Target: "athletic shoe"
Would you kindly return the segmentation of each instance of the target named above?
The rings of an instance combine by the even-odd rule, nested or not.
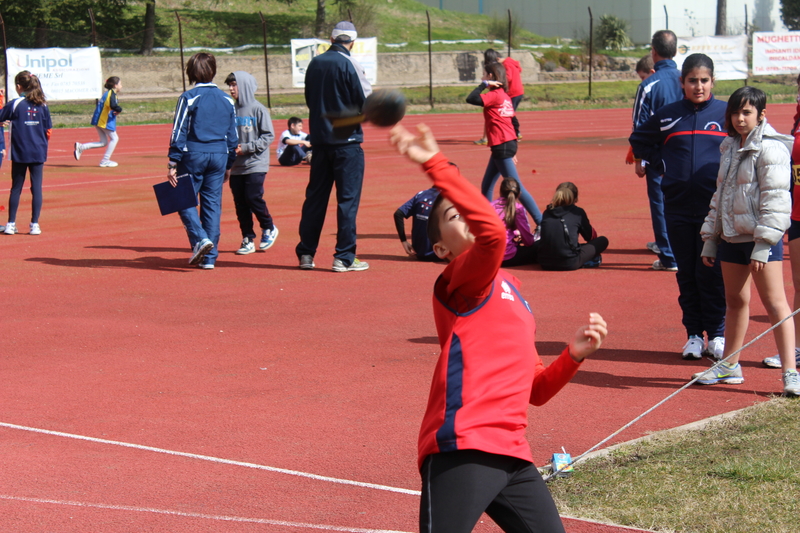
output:
[[[598,255],[593,258],[587,261],[582,267],[583,268],[597,268],[601,266],[602,262],[602,255]]]
[[[194,246],[193,250],[193,254],[189,261],[189,265],[195,265],[200,263],[205,256],[213,247],[213,243],[209,239],[205,238],[200,241]]]
[[[698,378],[697,383],[705,385],[718,384],[716,383],[739,384],[744,382],[741,365],[737,363],[734,367],[729,367],[724,363],[716,367],[700,373],[695,374],[692,378]]]
[[[16,222],[8,222],[4,229],[3,233],[7,235],[12,235],[17,233],[17,229],[15,223]]]
[[[475,145],[479,145],[484,146],[482,145],[487,145],[488,143],[487,139],[483,138],[482,138],[473,142]]]
[[[312,153],[310,150],[308,153],[307,151],[305,158],[304,156],[303,161],[309,164],[311,163],[312,157]]]
[[[83,150],[82,144],[78,142],[76,142],[74,146],[74,150],[73,154],[76,161],[79,161]]]
[[[37,223],[30,223],[29,230],[29,234],[32,235],[39,235],[42,233],[41,230],[40,225]]]
[[[240,255],[245,255],[250,254],[255,252],[255,246],[253,241],[250,238],[246,237],[242,241],[240,249],[239,249],[234,253]]]
[[[262,233],[262,237],[259,245],[259,249],[263,251],[268,249],[273,246],[278,236],[279,232],[278,228],[274,225],[273,230],[264,229]]]
[[[796,371],[788,371],[783,373],[784,395],[800,396],[800,374]]]
[[[299,261],[299,269],[310,270],[316,268],[313,260],[313,256],[309,255],[301,255]]]
[[[646,244],[646,248],[653,253],[657,254],[661,253],[660,249],[656,243],[654,242],[649,242]]]
[[[658,271],[677,271],[678,267],[676,266],[672,267],[668,267],[664,266],[660,260],[661,259],[658,259],[654,261],[652,265],[652,269]]]
[[[537,226],[533,233],[532,237],[534,242],[539,241],[541,238],[541,226]]]
[[[699,336],[694,335],[690,336],[683,348],[682,358],[686,360],[697,360],[701,359],[705,348],[703,338]]]
[[[335,272],[362,271],[367,270],[369,267],[368,263],[363,262],[356,258],[353,261],[351,265],[347,266],[339,259],[334,259],[332,269]]]
[[[703,354],[718,360],[723,359],[723,355],[725,343],[725,340],[723,336],[718,336],[710,339],[706,348]]]
[[[763,359],[762,363],[767,367],[772,368],[782,368],[782,365],[779,353],[774,356],[768,357]],[[800,348],[796,346],[795,351],[795,355],[796,365],[800,365]]]
[[[119,164],[115,162],[110,160],[105,160],[107,161],[101,161],[99,165],[101,167],[117,167]]]
[[[202,269],[209,270],[213,270],[215,267],[215,265],[211,263],[202,263],[198,266]]]

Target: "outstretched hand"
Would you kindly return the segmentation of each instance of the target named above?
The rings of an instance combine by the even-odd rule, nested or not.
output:
[[[569,353],[575,361],[580,362],[599,349],[608,332],[606,323],[600,314],[596,313],[590,313],[590,318],[589,325],[581,327],[576,333],[575,337],[569,346]]]
[[[417,163],[422,164],[426,162],[439,152],[438,146],[429,127],[422,123],[417,126],[419,136],[414,135],[403,126],[398,124],[390,132],[390,143],[395,146],[399,153],[406,156],[411,160]]]

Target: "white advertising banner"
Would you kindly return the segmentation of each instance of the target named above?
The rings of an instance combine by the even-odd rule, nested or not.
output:
[[[17,73],[27,70],[39,78],[47,101],[70,100],[87,100],[102,97],[103,80],[99,47],[71,49],[59,48],[20,49],[7,48],[8,74],[6,94],[8,99],[15,98],[17,94],[15,90],[14,79]]]
[[[753,37],[753,64],[752,69],[754,75],[789,74],[800,72],[800,31],[786,32],[754,32]]]
[[[714,72],[716,80],[726,80],[747,79],[748,75],[747,55],[748,49],[748,39],[746,35],[736,36],[711,36],[687,38],[683,37],[678,37],[678,52],[674,60],[680,70],[686,57],[695,53],[701,53],[710,57],[714,63]]]
[[[294,87],[304,87],[304,81],[307,66],[315,56],[325,52],[331,45],[330,41],[318,39],[291,39],[292,67],[292,81]],[[374,86],[377,82],[377,37],[356,39],[350,54],[364,69],[366,79]]]

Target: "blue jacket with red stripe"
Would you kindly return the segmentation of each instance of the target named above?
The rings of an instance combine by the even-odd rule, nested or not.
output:
[[[716,182],[720,159],[719,146],[727,135],[724,127],[726,103],[715,99],[711,96],[707,101],[697,105],[687,99],[672,103],[660,109],[647,121],[635,129],[629,140],[636,158],[648,161],[650,157],[659,158],[663,161],[664,169],[661,186],[664,196],[665,213],[685,216],[702,222],[708,213],[710,200],[716,189]]]

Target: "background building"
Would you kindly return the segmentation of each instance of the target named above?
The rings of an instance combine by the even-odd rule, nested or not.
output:
[[[716,23],[716,0],[603,0],[420,0],[423,4],[437,8],[506,18],[508,8],[525,29],[546,37],[587,38],[589,31],[589,16],[587,7],[591,7],[596,25],[603,14],[615,15],[629,23],[629,35],[636,44],[648,43],[653,32],[667,27],[680,36],[714,35]],[[745,5],[747,10],[747,23],[757,31],[786,31],[780,17],[780,0],[727,0],[727,25],[729,34],[743,33],[745,25]]]

